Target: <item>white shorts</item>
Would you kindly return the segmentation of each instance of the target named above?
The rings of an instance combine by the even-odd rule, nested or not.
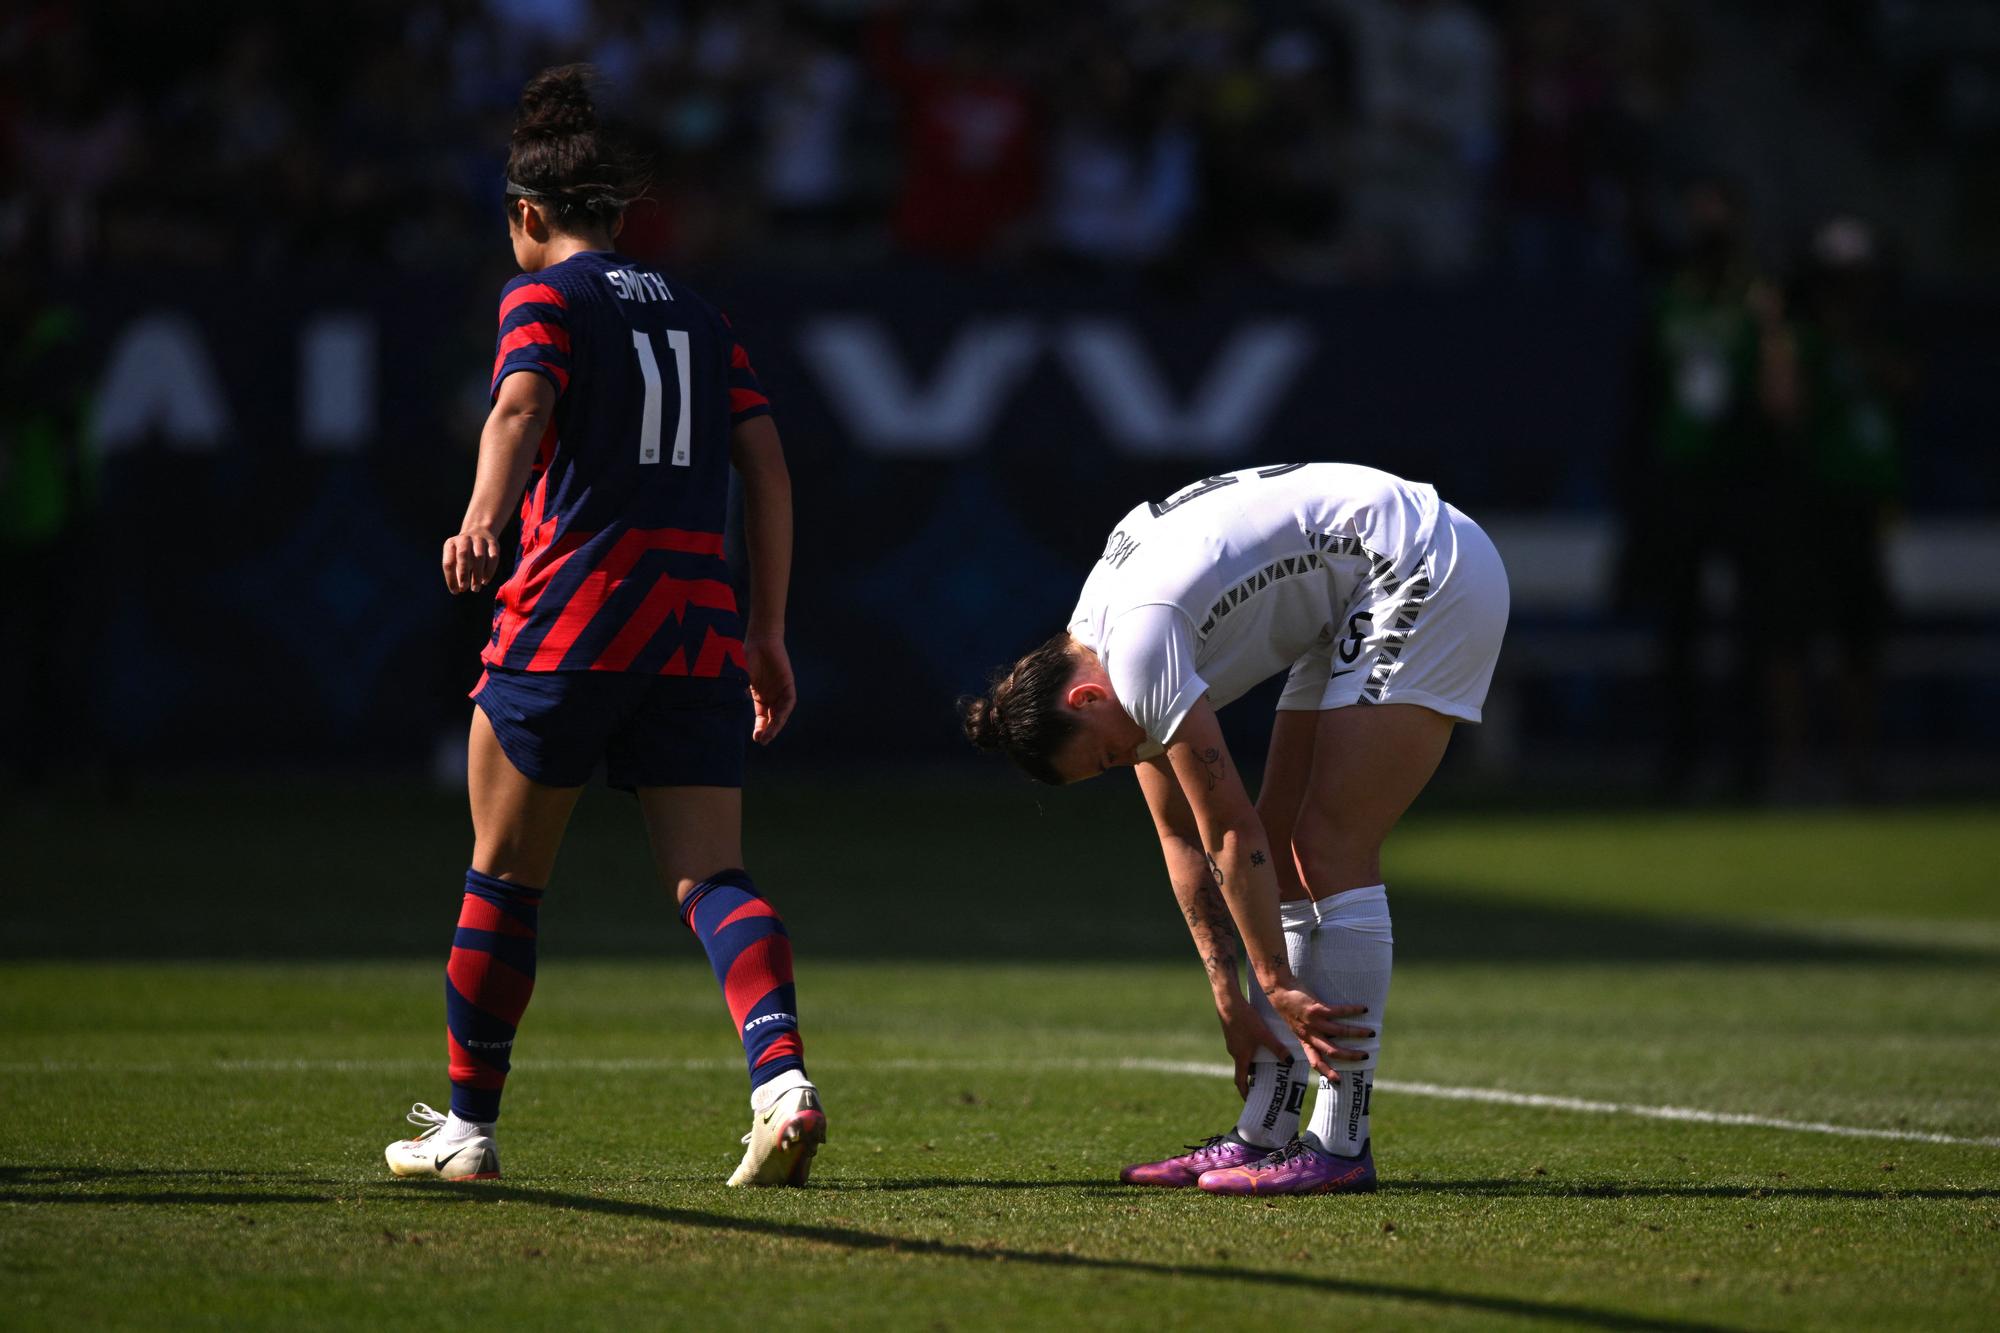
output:
[[[1477,723],[1491,682],[1508,615],[1509,591],[1505,568],[1491,540],[1474,522],[1448,504],[1443,506],[1431,549],[1409,578],[1388,588],[1372,583],[1359,590],[1352,604],[1342,609],[1329,632],[1292,666],[1278,711],[1321,711],[1357,704],[1404,703],[1420,705],[1464,722]]]

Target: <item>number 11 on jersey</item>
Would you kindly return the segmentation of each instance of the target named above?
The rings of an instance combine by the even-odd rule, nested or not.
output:
[[[644,382],[644,399],[640,432],[640,464],[657,464],[660,459],[662,398],[660,370],[650,334],[635,330],[632,337]],[[685,330],[668,330],[665,335],[673,353],[679,403],[675,425],[675,440],[671,458],[672,466],[691,467],[689,415],[687,411],[687,388],[690,378],[690,336]]]

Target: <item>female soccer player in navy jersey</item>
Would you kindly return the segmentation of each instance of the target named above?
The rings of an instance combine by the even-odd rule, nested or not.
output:
[[[1180,1156],[1125,1168],[1124,1181],[1241,1194],[1371,1191],[1375,1186],[1368,1110],[1394,948],[1379,856],[1383,841],[1439,765],[1455,722],[1479,722],[1508,615],[1508,579],[1490,539],[1430,487],[1364,467],[1319,463],[1251,469],[1208,478],[1125,515],[1085,584],[1066,631],[1018,661],[985,696],[961,701],[964,726],[975,745],[1004,751],[1035,778],[1061,784],[1136,764],[1173,887],[1205,964],[1245,1104],[1236,1126]],[[1288,668],[1260,793],[1253,805],[1219,730],[1214,710]],[[1233,921],[1255,976],[1245,1003],[1228,934]],[[1321,1074],[1309,1128],[1300,1134],[1305,1062]]]
[[[443,544],[443,577],[454,595],[487,588],[500,566],[496,535],[520,503],[519,553],[498,597],[469,739],[469,795],[476,838],[445,982],[451,1105],[444,1116],[419,1102],[408,1117],[424,1131],[385,1149],[395,1174],[478,1180],[500,1174],[494,1127],[518,1027],[533,987],[538,909],[581,786],[601,761],[611,785],[636,792],[658,872],[711,960],[750,1066],[752,1127],[730,1184],[803,1184],[827,1123],[802,1057],[787,928],[742,867],[740,794],[747,740],[769,743],[785,725],[796,698],[783,632],[792,543],[790,481],[767,400],[726,319],[680,283],[614,252],[624,208],[638,192],[636,173],[604,139],[591,101],[587,67],[564,66],[539,73],[524,89],[507,169],[508,224],[520,275],[501,294],[498,344],[473,493],[459,532]],[[729,469],[742,477],[751,603],[744,623],[723,556]]]

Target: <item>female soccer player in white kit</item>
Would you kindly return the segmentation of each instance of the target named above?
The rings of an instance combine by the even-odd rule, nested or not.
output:
[[[1368,1106],[1391,972],[1392,932],[1379,855],[1385,838],[1437,768],[1456,722],[1479,722],[1508,616],[1508,583],[1498,554],[1486,533],[1427,486],[1355,464],[1317,463],[1248,469],[1207,478],[1123,517],[1086,582],[1067,629],[998,676],[988,695],[960,701],[966,735],[981,748],[1000,749],[1037,780],[1065,784],[1133,764],[1157,828],[1170,879],[1206,968],[1245,1106],[1236,1127],[1175,1158],[1125,1168],[1123,1180],[1236,1194],[1373,1190]],[[1253,806],[1220,732],[1214,710],[1288,667],[1261,790]],[[1247,1003],[1239,986],[1229,928],[1232,920],[1255,977]],[[1321,1075],[1308,1128],[1300,1134],[1305,1061]]]

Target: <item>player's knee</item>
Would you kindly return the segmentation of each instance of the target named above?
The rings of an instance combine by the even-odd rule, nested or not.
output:
[[[664,878],[669,888],[673,891],[677,905],[684,905],[690,896],[698,887],[719,875],[732,871],[739,876],[745,874],[738,862],[733,861],[726,864],[721,863],[697,873],[668,873]]]
[[[503,838],[477,840],[470,863],[474,870],[509,883],[546,889],[553,869],[553,858],[546,850],[529,846],[524,842]]]

